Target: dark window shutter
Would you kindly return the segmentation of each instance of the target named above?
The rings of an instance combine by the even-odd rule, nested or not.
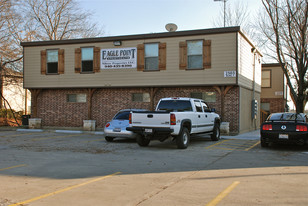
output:
[[[81,71],[81,48],[76,48],[75,51],[75,73],[80,73]]]
[[[160,43],[159,46],[159,70],[166,70],[166,43]]]
[[[46,57],[46,50],[42,50],[41,53],[41,73],[42,75],[46,75],[47,66]]]
[[[211,40],[204,40],[203,43],[203,67],[206,69],[210,69],[211,67]]]
[[[94,50],[93,64],[94,66],[94,72],[100,72],[100,49],[99,47],[95,47]]]
[[[64,74],[64,49],[60,49],[58,52],[58,70],[59,74]]]
[[[180,51],[180,64],[179,66],[181,70],[185,70],[187,67],[187,43],[185,42],[181,42],[179,43]]]
[[[145,62],[144,57],[144,44],[139,44],[137,47],[137,71],[143,71],[144,69]]]

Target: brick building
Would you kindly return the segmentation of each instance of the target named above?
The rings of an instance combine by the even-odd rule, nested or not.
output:
[[[267,64],[262,64],[262,68],[261,99],[261,112],[266,116],[271,113],[288,111],[288,109],[287,102],[289,94],[288,96],[289,89],[287,85],[286,78],[283,72],[279,63],[271,63]],[[260,120],[263,122],[264,118]]]
[[[261,54],[239,27],[221,28],[148,34],[54,41],[28,42],[23,42],[24,54],[24,87],[30,90],[32,95],[32,116],[42,119],[42,127],[82,127],[83,120],[96,120],[96,128],[103,128],[106,122],[110,120],[118,110],[128,108],[138,108],[153,109],[160,98],[167,97],[193,97],[202,98],[222,116],[222,121],[230,123],[230,133],[239,133],[259,128],[260,114],[252,115],[252,101],[260,102],[261,84]]]

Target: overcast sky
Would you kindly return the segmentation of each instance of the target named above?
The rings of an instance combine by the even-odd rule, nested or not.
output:
[[[213,20],[218,17],[223,6],[223,2],[216,2],[213,0],[77,0],[82,8],[89,10],[93,13],[93,17],[104,27],[105,35],[103,36],[111,36],[152,33],[165,32],[165,25],[168,23],[175,23],[178,27],[178,31],[198,29],[213,28]],[[251,16],[256,15],[262,5],[261,0],[227,0],[227,4],[234,4],[239,1],[248,5],[248,9],[251,14]]]

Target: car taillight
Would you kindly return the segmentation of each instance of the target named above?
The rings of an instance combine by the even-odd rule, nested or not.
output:
[[[110,123],[107,123],[105,127],[108,128],[110,125]]]
[[[296,127],[296,131],[298,131],[302,132],[307,131],[307,126],[303,125],[297,125]]]
[[[132,124],[132,114],[130,112],[129,117],[129,124]]]
[[[170,114],[170,125],[176,125],[176,118],[175,114]]]
[[[263,124],[262,130],[272,130],[272,125],[270,124],[265,124],[264,126]]]

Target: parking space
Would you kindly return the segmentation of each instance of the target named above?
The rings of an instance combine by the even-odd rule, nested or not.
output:
[[[252,140],[234,139],[225,139],[227,140],[223,140],[217,143],[206,147],[206,149],[213,149],[230,150],[247,151],[248,151],[253,148],[260,144],[260,141],[258,140]]]
[[[295,205],[307,205],[308,175],[308,160],[307,147],[290,147],[284,146],[264,149],[260,147],[259,140],[249,139],[224,138],[217,142],[210,141],[209,137],[194,137],[188,149],[179,151],[171,140],[162,143],[154,140],[148,147],[140,148],[134,140],[118,139],[111,143],[105,141],[103,135],[97,135],[89,133],[78,134],[48,132],[29,132],[1,131],[0,136],[0,202],[0,206],[17,205],[150,205],[262,205],[287,205],[291,202]]]

